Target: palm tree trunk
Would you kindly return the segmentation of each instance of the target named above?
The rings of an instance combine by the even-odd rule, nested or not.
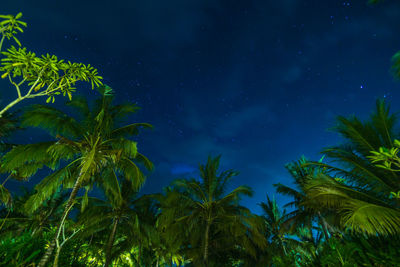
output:
[[[327,227],[327,223],[323,217],[321,215],[319,211],[318,212],[318,217],[321,223],[325,238],[325,240],[328,240],[329,238]]]
[[[80,188],[81,179],[83,176],[83,170],[81,170],[77,179],[74,185],[68,200],[59,224],[57,227],[57,229],[55,237],[48,248],[47,249],[45,253],[42,257],[37,267],[44,267],[50,258],[53,252],[53,251],[62,229],[62,227],[73,205],[73,202]]]
[[[118,224],[119,220],[118,216],[117,218],[114,218],[114,220],[112,230],[110,234],[109,239],[107,243],[106,252],[106,261],[104,266],[107,267],[111,264],[112,249],[115,237]]]
[[[141,265],[141,261],[142,249],[142,243],[140,239],[139,240],[139,246],[138,257],[138,261],[139,267]]]
[[[287,256],[287,252],[285,243],[284,242],[282,237],[280,235],[279,240],[280,242],[284,252],[284,255]]]
[[[208,267],[208,252],[209,240],[209,236],[210,224],[208,220],[207,223],[205,233],[205,239],[204,248],[203,263],[205,267]]]

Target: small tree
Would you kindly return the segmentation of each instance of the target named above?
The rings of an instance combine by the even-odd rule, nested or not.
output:
[[[15,88],[17,92],[17,98],[4,107],[0,111],[0,118],[9,109],[23,100],[43,96],[47,97],[46,103],[55,102],[55,96],[60,95],[67,96],[72,100],[72,94],[75,90],[75,82],[82,81],[90,82],[92,87],[102,85],[101,81],[102,77],[98,75],[98,71],[89,64],[87,65],[80,63],[73,63],[59,59],[54,55],[45,54],[47,55],[38,56],[34,53],[29,51],[25,48],[12,46],[6,51],[1,53],[5,56],[1,60],[0,66],[1,78],[8,78],[10,82]],[[18,32],[23,32],[21,26],[26,26],[25,22],[19,21],[23,13],[19,13],[15,17],[11,15],[0,15],[0,17],[4,20],[0,22],[0,32],[2,35],[0,43],[0,50],[1,52],[3,42],[6,38],[14,40],[21,47],[20,41],[15,36]]]

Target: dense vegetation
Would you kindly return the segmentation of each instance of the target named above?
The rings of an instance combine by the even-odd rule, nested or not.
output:
[[[400,266],[400,182],[399,132],[396,128],[397,116],[390,112],[388,105],[379,99],[369,120],[361,121],[355,116],[337,118],[336,131],[344,139],[343,144],[324,148],[322,160],[312,161],[304,157],[285,165],[293,180],[293,187],[283,184],[275,184],[276,191],[291,198],[289,212],[279,206],[273,197],[266,196],[265,202],[259,204],[264,212],[260,215],[254,214],[239,202],[243,196],[252,196],[252,189],[243,185],[228,191],[230,182],[239,173],[234,170],[219,170],[220,157],[209,157],[205,163],[199,165],[199,179],[176,179],[159,194],[143,195],[140,190],[147,177],[151,180],[152,162],[138,151],[135,136],[147,128],[152,128],[151,124],[130,122],[126,119],[139,109],[134,103],[114,104],[114,90],[102,84],[95,68],[79,63],[65,62],[49,55],[39,57],[25,49],[12,46],[2,53],[0,71],[16,90],[18,97],[0,111],[0,202],[0,266],[277,266]],[[18,16],[0,16],[0,52],[5,40],[13,41],[22,46],[16,36],[26,25]],[[11,144],[13,133],[30,127],[40,128],[48,132],[50,139],[42,142],[23,144]],[[56,95],[68,96],[69,101],[59,109],[49,104],[31,106],[20,111],[10,112],[21,100],[46,95],[47,103],[54,102]],[[22,195],[7,191],[7,182],[11,179],[26,181],[34,175],[42,177],[32,190],[26,190]],[[74,86],[77,81],[91,82],[101,95],[92,101],[76,95]],[[394,73],[399,75],[400,56],[394,55]],[[93,188],[102,194],[101,198],[94,197]],[[25,85],[27,94],[21,93]]]

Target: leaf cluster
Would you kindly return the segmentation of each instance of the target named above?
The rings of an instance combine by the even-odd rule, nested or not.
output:
[[[8,40],[13,39],[20,47],[21,45],[20,41],[15,37],[18,32],[22,33],[23,31],[22,27],[27,27],[27,23],[20,20],[21,16],[22,18],[22,13],[18,13],[16,16],[10,15],[0,15],[0,19],[2,19],[0,22],[0,33],[2,37],[0,44],[0,52],[1,50],[4,38],[7,38]]]
[[[39,95],[48,95],[46,102],[54,101],[54,95],[60,95],[67,96],[71,100],[72,94],[75,90],[75,82],[82,81],[90,82],[92,87],[102,85],[101,81],[102,77],[98,75],[98,71],[89,64],[66,62],[54,55],[45,54],[47,55],[38,56],[34,53],[29,51],[25,48],[17,48],[13,46],[6,51],[1,53],[5,56],[1,60],[1,64],[0,71],[5,73],[0,77],[5,78],[9,77],[11,83],[15,83],[19,86],[22,82],[27,82],[27,84],[33,91]],[[20,82],[13,82],[16,77],[20,77]]]

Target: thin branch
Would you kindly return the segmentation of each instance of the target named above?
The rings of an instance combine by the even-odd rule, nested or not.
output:
[[[1,53],[3,43],[5,38],[5,37],[4,33],[0,41],[0,51]],[[0,31],[1,33],[1,28]]]
[[[7,75],[9,79],[10,83],[14,85],[17,91],[18,97],[19,98],[21,98],[21,92],[20,94],[19,84],[18,84],[12,80],[10,73],[9,75]]]
[[[4,181],[1,185],[4,186],[4,185],[7,181],[12,175],[10,174]]]
[[[39,74],[36,80],[29,90],[28,93],[24,96],[27,97],[31,94],[31,93],[38,83],[40,79],[42,74],[43,74],[44,70],[44,67]]]

